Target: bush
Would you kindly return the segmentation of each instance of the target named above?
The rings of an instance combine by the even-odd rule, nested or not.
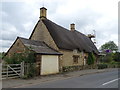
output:
[[[28,79],[28,77],[29,76],[25,75],[20,78],[24,79]]]
[[[31,64],[30,62],[28,70],[27,77],[30,78],[34,77],[36,72],[35,66],[32,62]]]
[[[26,56],[24,56],[25,60],[24,58],[25,63],[34,63],[35,61],[35,57],[34,52],[30,51],[31,52],[25,52]]]
[[[35,61],[35,59],[34,52],[30,51],[26,51],[22,53],[16,53],[11,56],[12,57],[7,57],[7,56],[4,58],[5,62],[9,64],[19,64],[23,61],[26,63],[34,63]]]
[[[98,69],[104,69],[108,67],[108,65],[106,64],[99,64],[97,65]]]
[[[24,61],[26,65],[27,63],[28,65],[28,71],[29,72],[25,71],[26,73],[24,74],[26,75],[21,78],[25,78],[25,79],[34,77],[36,74],[35,63],[34,65],[35,59],[34,52],[30,51],[26,51],[22,53],[16,53],[10,57],[5,57],[5,62],[8,64],[19,64]]]
[[[93,53],[89,53],[88,56],[87,64],[90,65],[94,64],[95,58],[94,54]]]
[[[20,77],[23,79],[29,79],[34,77],[35,75],[36,77],[36,73],[37,71],[36,70],[35,63],[26,63],[25,66],[26,67],[25,70],[24,76]]]
[[[112,68],[119,68],[120,66],[120,62],[111,61],[113,62],[109,63],[109,66]]]
[[[113,59],[114,61],[119,62],[120,62],[120,52],[116,52],[115,54],[114,52]]]
[[[23,59],[21,58],[23,58],[21,54],[18,54],[16,53],[10,57],[5,57],[4,59],[7,64],[20,64],[21,63]]]

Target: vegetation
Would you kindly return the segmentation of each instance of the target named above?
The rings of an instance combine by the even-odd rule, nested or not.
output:
[[[89,53],[88,56],[87,64],[89,65],[93,65],[95,60],[95,57],[93,53]]]
[[[99,60],[103,63],[109,63],[113,61],[113,53],[109,53],[104,56],[101,56],[101,60]]]
[[[115,52],[113,55],[113,60],[117,62],[120,62],[120,52]]]
[[[5,52],[0,52],[0,60],[5,54]]]
[[[23,53],[16,53],[10,57],[5,57],[5,59],[4,59],[7,64],[19,64],[24,61],[26,65],[27,63],[28,67],[27,69],[29,69],[25,72],[28,72],[24,74],[26,75],[22,77],[25,78],[30,78],[34,77],[36,72],[35,66],[34,62],[35,64],[35,59],[34,52],[32,51],[27,51]]]
[[[106,43],[101,46],[100,49],[102,52],[107,52],[105,53],[110,52],[114,52],[115,50],[115,53],[118,49],[118,46],[112,41],[110,41]]]
[[[36,71],[35,64],[34,63],[30,63],[29,65],[28,63],[28,72],[24,75],[28,78],[31,78],[35,76],[36,75]]]
[[[98,69],[104,69],[108,67],[108,65],[104,63],[99,64],[97,65]]]
[[[120,67],[120,52],[117,52],[118,48],[116,44],[112,41],[110,41],[102,45],[100,49],[101,49],[102,53],[104,53],[104,56],[102,56],[99,58],[100,64],[98,66],[99,69],[102,69],[108,67],[114,67],[112,68],[116,67]]]
[[[111,66],[110,67],[114,68],[118,67],[116,68],[120,68],[120,62],[113,61],[107,65]]]
[[[13,56],[9,57],[5,57],[4,59],[7,64],[20,64],[23,60],[24,62],[22,54],[17,54],[16,52]]]
[[[27,51],[23,53],[13,53],[15,54],[10,57],[5,57],[4,59],[7,64],[19,64],[24,61],[26,63],[34,63],[35,61],[35,59],[34,52],[30,51]]]

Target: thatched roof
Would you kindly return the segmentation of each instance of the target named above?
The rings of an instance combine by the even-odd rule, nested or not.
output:
[[[58,25],[55,23],[47,19],[44,19],[42,20],[43,22],[46,26],[53,39],[60,50],[61,49],[71,50],[78,49],[80,51],[90,52],[94,52],[94,53],[98,54],[98,51],[96,47],[93,42],[92,42],[90,38],[89,38],[85,35],[75,30],[76,31],[71,31]]]

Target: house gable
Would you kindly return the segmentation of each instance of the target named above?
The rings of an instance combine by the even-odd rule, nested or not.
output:
[[[15,53],[20,53],[25,51],[26,49],[26,48],[19,38],[18,36],[17,38],[13,44],[11,46],[5,55],[6,56],[10,57],[11,56]]]
[[[42,20],[39,20],[34,29],[29,39],[39,41],[44,41],[47,45],[56,50],[58,50],[58,48],[53,39],[45,25]]]

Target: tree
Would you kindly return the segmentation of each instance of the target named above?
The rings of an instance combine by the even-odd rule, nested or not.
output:
[[[110,63],[111,62],[114,60],[115,61],[119,60],[118,53],[117,54],[118,48],[118,46],[112,41],[110,41],[102,45],[100,49],[102,52],[103,53],[107,54],[104,56],[102,56],[102,62]]]
[[[114,52],[115,50],[115,53],[118,49],[118,46],[112,41],[110,41],[106,43],[101,46],[100,49],[102,52]]]

